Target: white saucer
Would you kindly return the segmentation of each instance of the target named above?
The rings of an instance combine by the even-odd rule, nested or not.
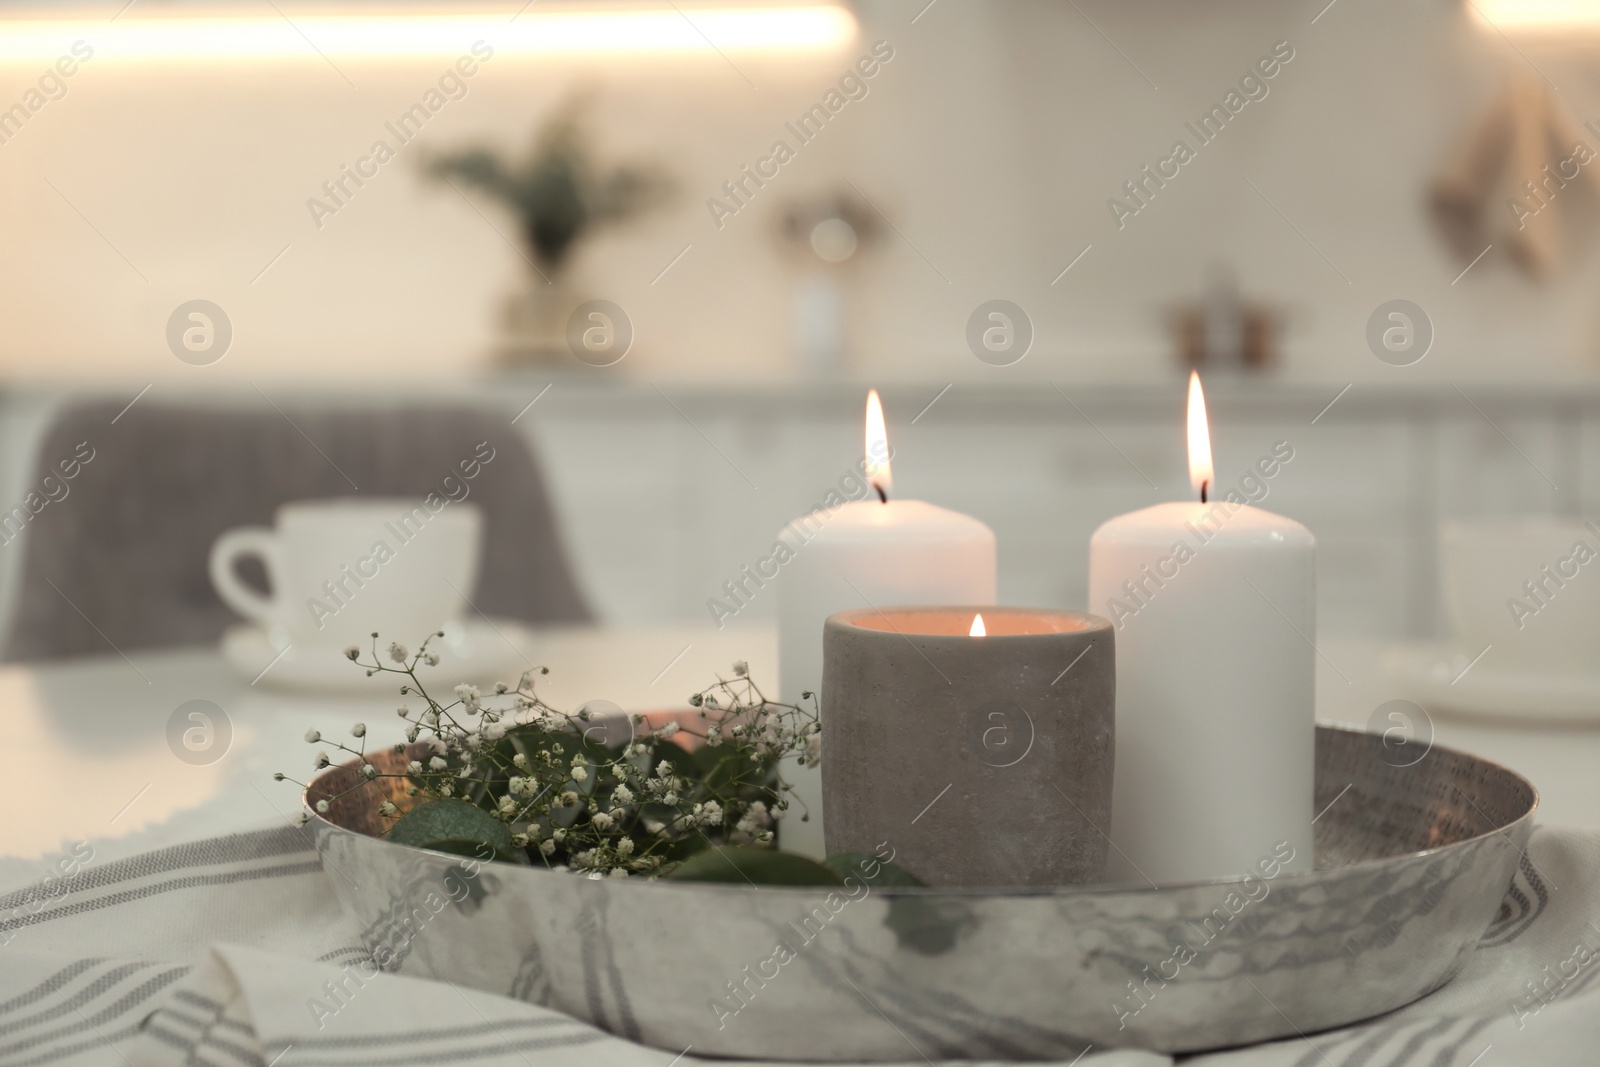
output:
[[[396,692],[405,679],[392,673],[367,676],[366,671],[346,658],[342,648],[285,644],[257,625],[239,624],[226,629],[220,643],[222,654],[244,680],[260,687],[308,692],[376,695]],[[438,666],[419,666],[418,677],[426,684],[432,683],[449,688],[464,681],[484,686],[500,680],[514,686],[522,672],[537,666],[522,650],[530,645],[531,633],[524,624],[507,619],[477,620],[446,625],[444,638],[435,638],[429,649],[441,654]],[[371,661],[370,649],[363,649],[362,661]]]
[[[1600,675],[1505,670],[1494,665],[1492,652],[1472,664],[1473,654],[1447,643],[1397,645],[1384,651],[1383,668],[1387,678],[1413,700],[1431,710],[1496,721],[1600,722]]]

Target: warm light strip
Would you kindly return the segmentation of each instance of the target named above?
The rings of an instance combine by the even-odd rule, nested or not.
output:
[[[0,21],[0,62],[51,60],[81,39],[95,50],[95,58],[188,59],[316,57],[317,51],[333,58],[460,54],[480,39],[498,54],[668,53],[765,50],[816,50],[838,48],[854,38],[857,23],[845,7],[830,4],[763,8],[681,8],[529,12],[513,20],[505,15],[404,16],[307,16],[231,18],[125,18],[115,21],[37,19]]]
[[[1502,30],[1537,30],[1552,31],[1576,29],[1600,29],[1600,4],[1593,0],[1468,0],[1468,5],[1477,20]]]

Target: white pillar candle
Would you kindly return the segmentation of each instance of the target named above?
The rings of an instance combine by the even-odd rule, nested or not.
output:
[[[1162,504],[1111,519],[1096,531],[1090,545],[1089,609],[1113,621],[1116,646],[1116,747],[1109,870],[1111,880],[1167,883],[1241,875],[1272,859],[1288,870],[1311,870],[1314,755],[1314,538],[1302,524],[1247,505],[1236,490],[1216,499],[1203,400],[1197,375],[1190,378],[1189,435],[1191,478],[1202,502]],[[1276,851],[1285,841],[1294,853],[1289,863]]]
[[[866,499],[812,512],[789,523],[778,536],[794,550],[779,582],[779,691],[784,702],[801,704],[803,692],[821,693],[823,654],[823,623],[829,615],[851,608],[953,604],[990,606],[996,598],[996,541],[991,529],[975,518],[920,501],[893,499],[886,434],[876,391],[869,393],[865,469],[873,493]],[[795,800],[781,825],[779,845],[785,850],[819,858],[824,855],[821,769],[798,767],[791,762],[784,766],[784,775],[795,787]],[[824,726],[823,759],[827,758]]]

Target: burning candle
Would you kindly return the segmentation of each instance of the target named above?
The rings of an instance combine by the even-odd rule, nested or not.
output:
[[[823,772],[829,852],[870,852],[885,844],[894,848],[897,862],[932,886],[1056,886],[1096,881],[1104,869],[1108,843],[1102,831],[1111,813],[1114,736],[1114,641],[1109,621],[1091,615],[1042,609],[890,606],[843,611],[826,620],[823,693],[828,718]]]
[[[804,692],[816,693],[821,704],[824,620],[837,611],[853,608],[950,603],[989,605],[996,597],[996,546],[993,531],[977,519],[920,501],[894,499],[886,431],[880,399],[874,389],[867,398],[865,474],[873,493],[866,499],[844,503],[829,510],[819,508],[791,522],[778,536],[794,550],[779,584],[779,691],[786,702],[800,703]],[[784,772],[805,808],[793,804],[779,828],[781,848],[819,858],[824,855],[822,779],[820,769],[785,765]],[[823,725],[823,760],[827,760],[827,726]]]
[[[1117,748],[1109,871],[1114,880],[1176,882],[1228,876],[1250,871],[1284,841],[1295,850],[1287,870],[1311,869],[1314,749],[1314,537],[1298,522],[1249,506],[1237,490],[1216,494],[1204,399],[1197,374],[1190,376],[1188,434],[1191,480],[1198,501],[1161,504],[1112,519],[1098,529],[1090,542],[1089,607],[1113,621],[1117,646]]]

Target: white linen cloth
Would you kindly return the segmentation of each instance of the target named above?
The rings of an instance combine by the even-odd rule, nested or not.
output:
[[[445,983],[373,973],[352,921],[340,910],[307,830],[283,827],[199,841],[110,863],[0,897],[0,1067],[46,1064],[82,1067],[369,1067],[458,1063],[532,1067],[663,1067],[694,1059],[693,1050],[657,1050],[616,1038],[559,1012]],[[1182,1060],[1197,1067],[1439,1067],[1600,1064],[1600,831],[1539,827],[1503,908],[1463,972],[1445,988],[1402,1010],[1362,1025]],[[1089,1067],[1160,1067],[1174,1060],[1147,1052],[1091,1049],[1076,1062]],[[907,1063],[924,1062],[908,1043]]]

